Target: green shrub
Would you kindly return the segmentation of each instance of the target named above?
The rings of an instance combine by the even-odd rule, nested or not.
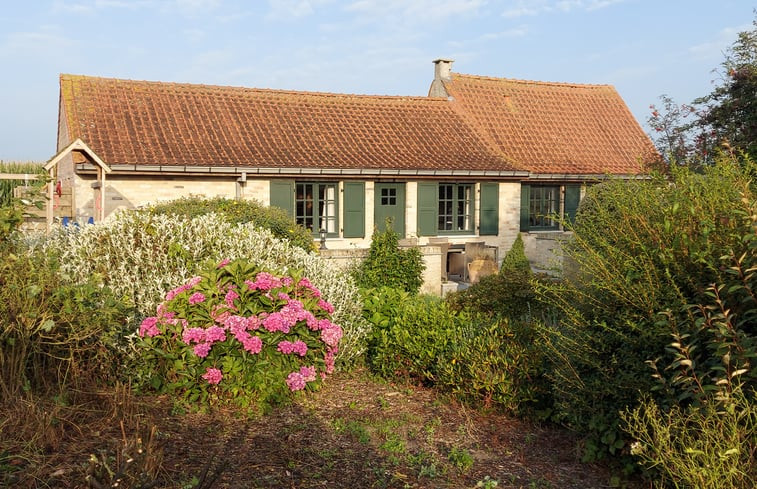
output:
[[[757,398],[752,391],[750,395],[737,389],[726,403],[708,402],[697,408],[682,408],[677,406],[668,411],[661,410],[655,402],[647,398],[636,408],[623,414],[626,429],[634,441],[631,446],[631,452],[647,470],[654,474],[656,487],[694,487],[704,489],[732,488],[737,489],[751,489],[757,486],[757,435]]]
[[[525,414],[544,417],[550,413],[549,385],[544,376],[544,350],[534,328],[528,322],[503,319],[492,322],[479,317],[457,322],[446,350],[438,362],[438,385],[451,392],[460,399],[475,405],[504,409],[512,413]]]
[[[320,298],[320,293],[308,280],[295,274],[282,276],[274,275],[239,260],[230,262],[225,260],[218,265],[212,264],[187,283],[169,291],[153,317],[145,318],[140,327],[140,349],[143,353],[139,379],[162,392],[180,392],[188,402],[206,403],[211,392],[244,404],[254,403],[261,407],[286,398],[289,391],[310,390],[317,388],[322,380],[334,371],[334,358],[343,330],[330,321],[331,305]]]
[[[543,349],[534,330],[528,323],[497,320],[465,311],[454,311],[437,298],[425,296],[413,296],[402,290],[387,288],[364,291],[364,315],[373,326],[368,349],[368,363],[374,371],[387,378],[412,379],[444,390],[471,404],[501,408],[512,412],[544,415],[549,405],[549,389],[542,372],[544,366]]]
[[[150,206],[149,211],[155,214],[170,214],[192,218],[213,213],[222,217],[231,224],[238,224],[251,223],[257,227],[269,230],[276,238],[289,240],[293,245],[308,251],[315,251],[315,246],[312,234],[302,226],[297,225],[291,217],[282,209],[275,207],[266,207],[254,200],[240,200],[218,197],[210,199],[199,197],[185,197],[171,201],[158,203]]]
[[[741,208],[745,215],[751,215],[754,198],[751,188],[750,163],[724,160],[700,174],[674,168],[670,179],[659,177],[648,180],[606,182],[590,188],[580,207],[573,230],[573,238],[565,248],[566,256],[577,264],[575,271],[566,275],[561,283],[539,285],[539,297],[561,312],[559,325],[543,329],[551,365],[550,370],[557,414],[562,421],[587,436],[587,459],[621,453],[627,446],[620,424],[619,412],[639,404],[639,392],[652,392],[657,402],[669,407],[683,401],[681,385],[660,390],[647,361],[658,362],[665,367],[679,361],[669,347],[675,330],[671,325],[681,321],[660,321],[658,313],[667,311],[677,318],[691,316],[690,304],[706,304],[706,289],[713,283],[724,283],[730,266],[720,258],[724,255],[741,256],[749,252],[746,237],[753,233],[753,224],[735,217]],[[683,362],[671,368],[671,372],[687,367]]]
[[[353,271],[353,275],[359,287],[365,289],[384,287],[399,288],[413,294],[417,294],[423,283],[422,274],[425,268],[423,257],[419,249],[414,247],[405,249],[399,248],[399,235],[392,230],[391,223],[387,222],[386,231],[375,230],[368,255]]]
[[[130,310],[109,291],[90,279],[78,284],[72,284],[59,274],[58,263],[52,256],[39,252],[28,252],[22,249],[12,250],[5,247],[0,264],[0,392],[5,400],[20,393],[22,389],[38,392],[84,385],[88,381],[112,380],[120,362],[115,351],[107,348],[107,336],[123,331]]]
[[[450,309],[438,298],[427,296],[407,296],[403,302],[390,307],[396,311],[385,324],[374,325],[370,345],[369,365],[378,373],[387,378],[414,379],[428,385],[434,384],[438,379],[438,363],[444,356],[459,322],[469,320],[464,314],[458,314]],[[401,299],[402,295],[396,294],[394,299]]]
[[[531,266],[525,254],[525,249],[521,234],[519,232],[510,249],[503,259],[500,268],[500,273],[506,274],[518,271],[523,271],[525,274],[531,272]]]
[[[233,225],[212,213],[190,219],[174,216],[131,211],[118,213],[104,222],[75,231],[59,230],[48,238],[44,247],[60,253],[61,269],[79,283],[91,276],[98,276],[118,294],[130,298],[143,318],[152,315],[163,296],[164,292],[196,275],[199,266],[209,260],[217,262],[223,259],[244,259],[261,268],[282,274],[295,270],[301,270],[323,294],[324,299],[334,305],[333,320],[345,330],[337,360],[342,365],[358,360],[365,349],[365,342],[369,327],[361,314],[362,306],[357,288],[347,272],[343,272],[313,253],[308,253],[286,241],[279,240],[268,231],[257,228],[250,223]]]

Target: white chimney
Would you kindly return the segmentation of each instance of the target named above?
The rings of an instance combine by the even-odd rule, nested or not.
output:
[[[451,80],[451,70],[452,64],[455,60],[447,59],[440,58],[433,61],[435,65],[435,80],[439,80],[439,79],[447,81]]]
[[[444,84],[445,81],[451,81],[451,67],[454,60],[440,58],[433,61],[435,65],[434,79],[429,90],[429,97],[440,97],[447,98],[448,94]]]

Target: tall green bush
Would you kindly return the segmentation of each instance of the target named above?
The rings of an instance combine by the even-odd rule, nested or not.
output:
[[[353,275],[359,287],[365,289],[383,287],[399,288],[413,294],[417,294],[423,283],[422,274],[425,268],[423,257],[419,249],[414,247],[403,249],[399,247],[399,236],[391,227],[391,223],[387,221],[387,225],[384,231],[375,230],[368,255],[353,271]]]
[[[562,421],[588,436],[586,457],[595,458],[608,453],[618,454],[627,446],[619,418],[620,412],[639,403],[639,392],[653,392],[657,402],[668,407],[682,402],[680,385],[666,391],[659,388],[647,361],[656,362],[672,371],[685,366],[669,348],[676,332],[669,321],[661,321],[658,313],[668,311],[677,318],[690,316],[690,304],[706,304],[706,290],[712,283],[724,283],[729,267],[721,258],[724,254],[739,257],[749,252],[746,237],[754,233],[753,225],[737,217],[736,209],[749,208],[753,202],[750,164],[724,159],[703,174],[694,174],[685,169],[674,169],[670,179],[659,177],[648,180],[606,182],[591,188],[581,206],[573,228],[574,238],[565,248],[566,255],[578,265],[561,283],[541,285],[538,292],[543,300],[560,311],[561,320],[558,326],[543,329],[552,362],[551,375],[557,413]]]
[[[525,254],[525,247],[523,241],[522,236],[519,232],[510,249],[503,259],[500,268],[500,273],[512,273],[517,271],[521,271],[527,273],[532,272],[530,264]]]
[[[135,305],[142,317],[150,316],[161,301],[165,292],[195,275],[199,267],[209,260],[218,262],[224,259],[243,259],[256,266],[282,274],[294,269],[302,271],[322,293],[324,298],[334,306],[333,321],[345,329],[337,360],[341,365],[358,360],[365,348],[365,341],[369,326],[361,316],[362,306],[357,288],[348,273],[335,268],[316,254],[307,252],[249,223],[233,225],[224,218],[210,213],[190,219],[173,215],[133,211],[117,213],[104,222],[75,231],[62,229],[49,237],[43,246],[60,254],[61,269],[79,283],[91,276],[99,277],[116,292],[129,298]]]
[[[220,197],[212,198],[195,197],[184,197],[171,201],[157,203],[149,207],[149,211],[155,214],[168,214],[192,218],[213,213],[233,224],[251,223],[257,227],[269,230],[276,238],[289,240],[294,245],[307,251],[315,251],[315,246],[313,237],[310,232],[303,227],[296,224],[292,218],[282,209],[275,207],[267,207],[254,200],[239,200]]]
[[[89,381],[100,381],[114,378],[119,360],[117,351],[108,347],[107,337],[123,332],[130,309],[107,288],[102,287],[91,278],[74,285],[59,273],[58,261],[51,255],[39,252],[29,252],[22,248],[11,249],[7,243],[0,254],[0,399],[11,399],[25,390],[39,393],[51,390],[85,385]]]

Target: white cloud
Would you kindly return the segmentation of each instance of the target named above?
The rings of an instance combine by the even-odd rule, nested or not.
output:
[[[460,15],[469,14],[475,14],[480,8],[486,4],[486,0],[417,0],[409,2],[405,0],[358,0],[348,5],[345,10],[376,18],[399,18],[404,20],[419,19],[427,19],[441,20]]]
[[[483,34],[477,38],[477,40],[484,41],[490,41],[507,38],[513,38],[522,37],[526,36],[528,32],[528,28],[525,26],[520,26],[515,28],[514,28],[503,31],[491,33],[487,33]]]
[[[268,0],[269,8],[268,19],[294,19],[309,16],[314,14],[316,9],[331,2],[330,0]]]
[[[22,54],[26,56],[44,56],[48,55],[54,57],[64,49],[74,45],[76,41],[61,34],[56,26],[43,26],[37,31],[9,33],[0,43],[0,56],[7,55],[17,58]]]
[[[525,16],[533,16],[541,14],[560,12],[563,13],[569,13],[575,11],[591,11],[598,10],[627,0],[524,0],[516,0],[513,4],[502,12],[502,16],[506,18],[517,18]]]
[[[703,60],[722,59],[724,53],[728,47],[732,45],[737,38],[739,33],[750,30],[750,25],[746,24],[741,26],[724,28],[718,33],[717,37],[706,42],[695,45],[688,48],[688,52],[697,59]]]

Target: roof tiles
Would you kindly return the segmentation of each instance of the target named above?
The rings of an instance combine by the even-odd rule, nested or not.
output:
[[[450,80],[443,83],[451,98],[453,107],[510,161],[519,167],[540,174],[640,174],[644,169],[644,165],[656,156],[653,145],[612,86],[539,82],[477,76],[453,73]]]
[[[108,164],[233,167],[351,169],[482,170],[508,171],[515,169],[504,157],[484,142],[474,129],[442,99],[418,97],[363,96],[125,80],[61,74],[61,96],[70,139],[82,138]]]

